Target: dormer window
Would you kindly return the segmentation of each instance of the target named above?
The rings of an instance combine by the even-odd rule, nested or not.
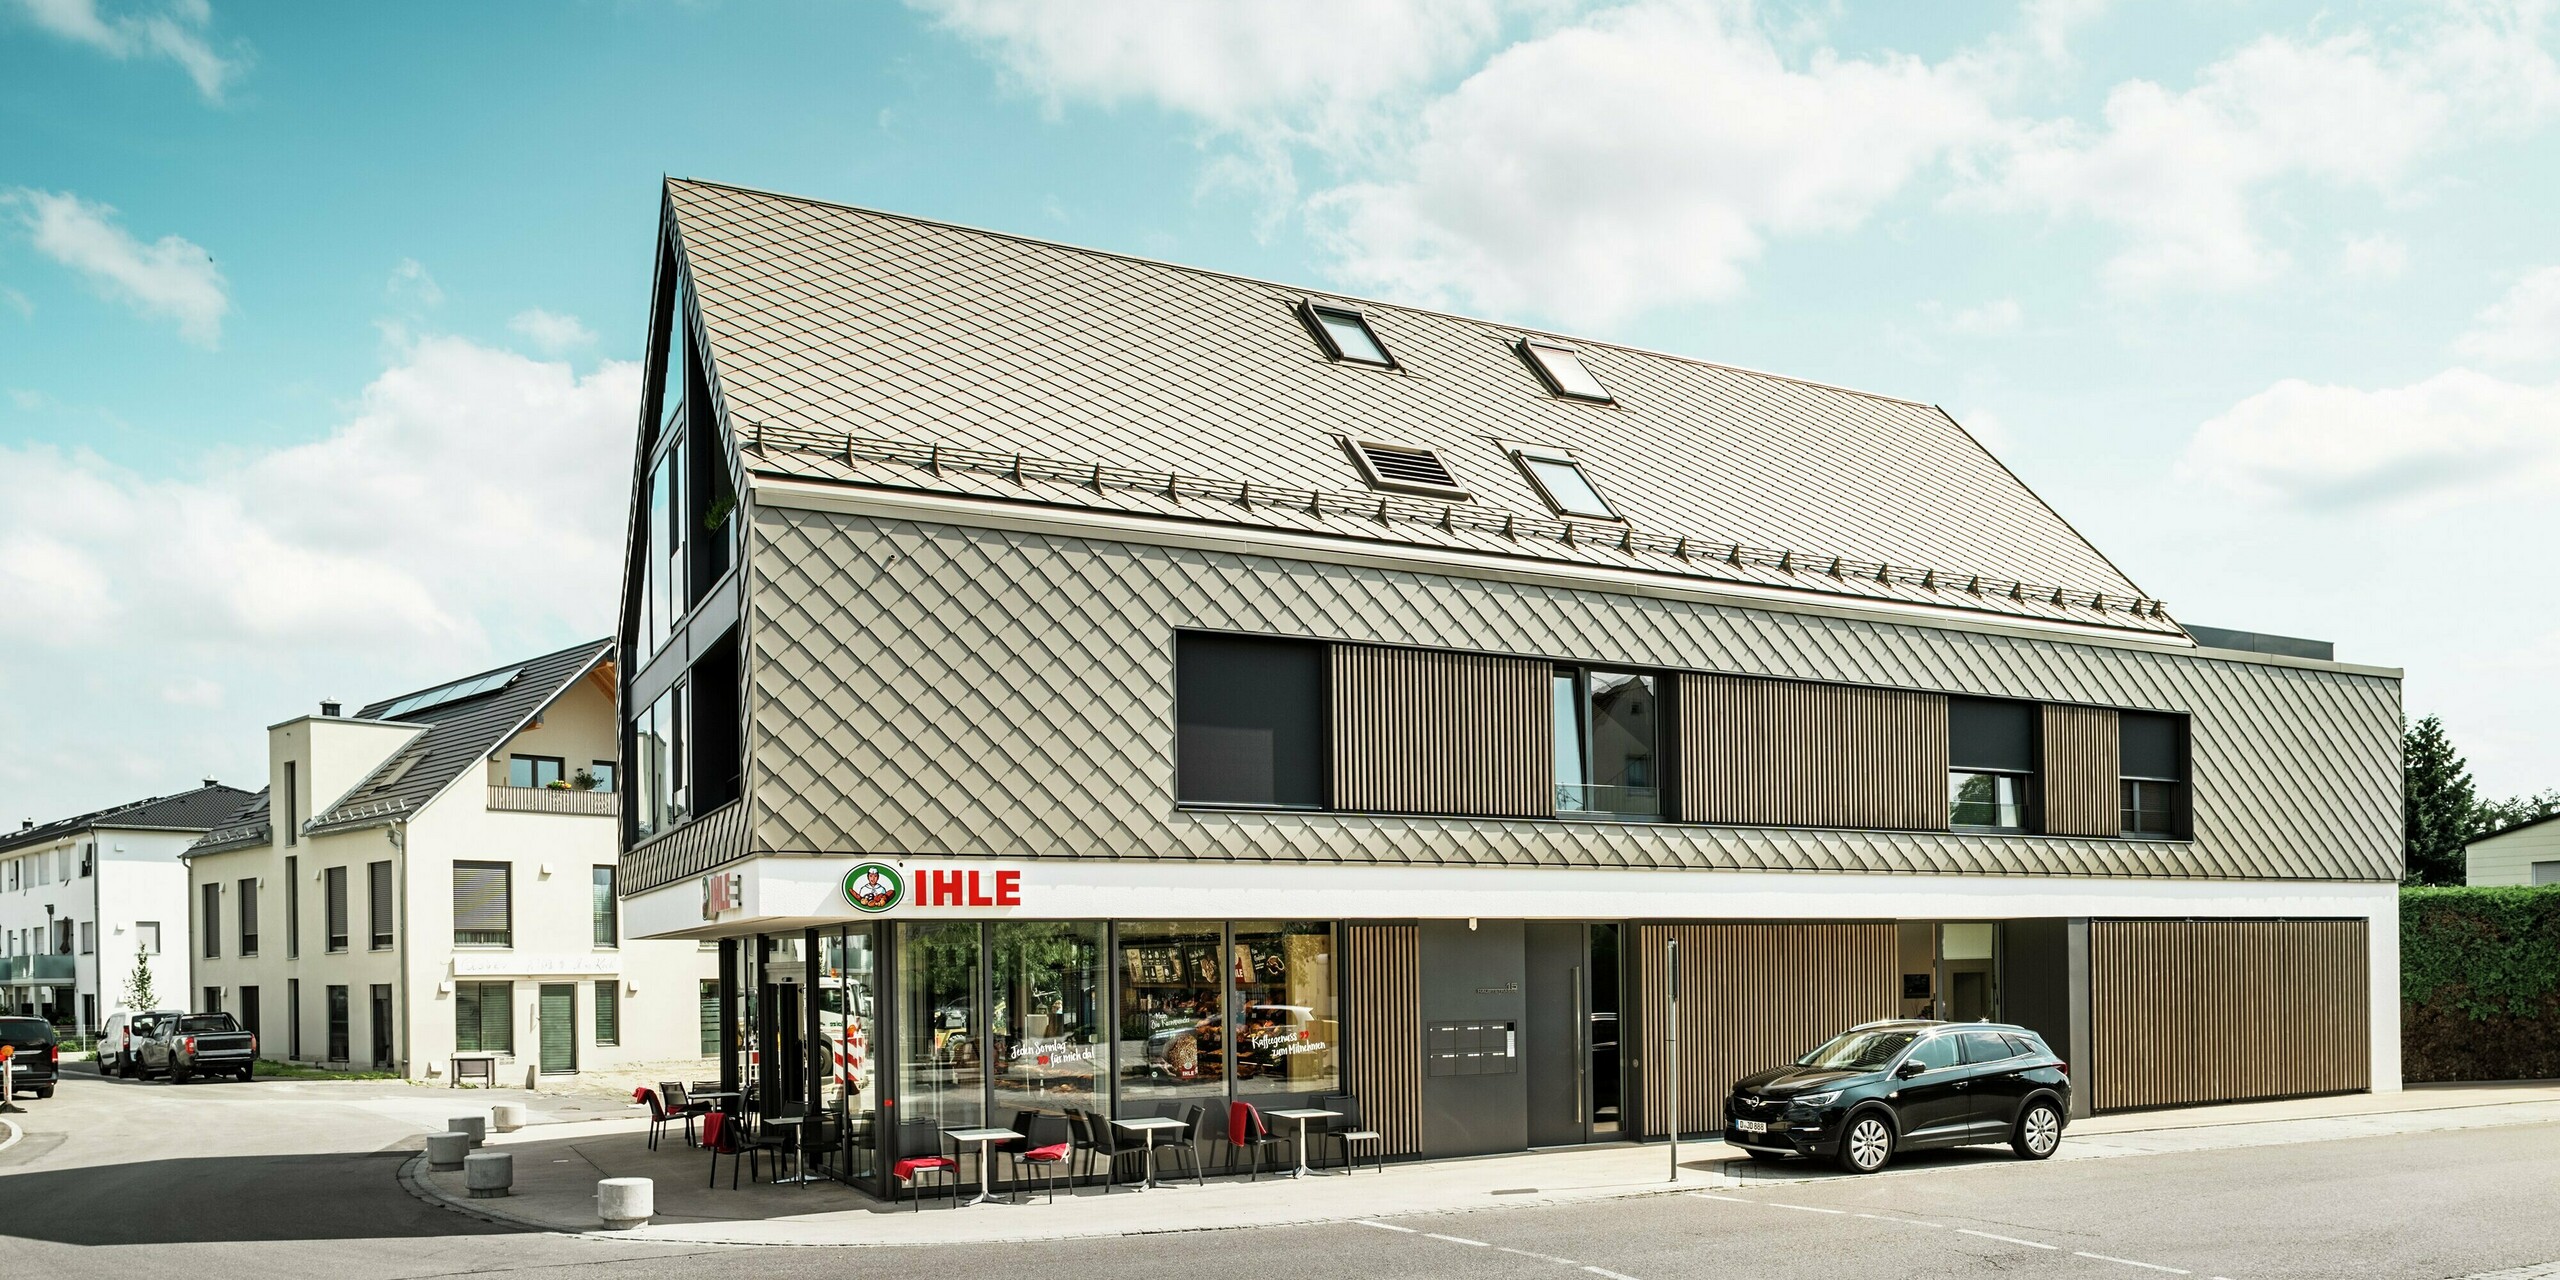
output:
[[[1519,345],[1520,354],[1532,367],[1553,393],[1561,397],[1605,403],[1614,400],[1609,392],[1584,365],[1576,349],[1544,339],[1525,339]]]
[[[1434,450],[1424,447],[1350,438],[1344,443],[1371,488],[1414,493],[1464,501],[1471,497]]]
[[[1564,450],[1530,446],[1513,449],[1513,457],[1556,514],[1604,520],[1622,519],[1591,482],[1577,459]]]
[[[1310,327],[1323,344],[1329,357],[1335,360],[1394,368],[1394,363],[1362,313],[1355,309],[1328,304],[1306,303],[1303,310]]]

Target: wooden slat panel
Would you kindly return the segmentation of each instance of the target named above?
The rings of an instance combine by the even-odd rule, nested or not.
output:
[[[1852,1025],[1897,1014],[1897,927],[1889,922],[1642,925],[1635,930],[1640,1046],[1643,1135],[1660,1137],[1669,1133],[1668,1072],[1663,1040],[1667,1023],[1667,941],[1679,940],[1682,977],[1680,1042],[1681,1112],[1684,1133],[1709,1132],[1721,1126],[1722,1104],[1736,1078],[1791,1061]]]
[[[1680,676],[1677,706],[1681,816],[1684,820],[1727,824],[1943,831],[1948,826],[1948,700],[1941,694],[1691,673]]]
[[[1420,1005],[1418,927],[1412,924],[1351,924],[1346,926],[1346,1009],[1343,1066],[1344,1088],[1358,1099],[1367,1125],[1383,1135],[1389,1155],[1417,1154],[1421,1149],[1423,1056]]]
[[[1331,647],[1332,807],[1345,811],[1504,817],[1547,817],[1555,814],[1550,664],[1532,659],[1339,643]]]
[[[2275,921],[2101,921],[2090,923],[2092,1060],[2086,1073],[2094,1109],[2109,1111],[2205,1102],[2256,1100],[2364,1090],[2371,1087],[2366,922],[2359,920]]]
[[[2120,751],[2117,712],[2112,709],[2048,704],[2043,707],[2041,741],[2041,775],[2045,832],[2058,835],[2113,836],[2121,834]]]

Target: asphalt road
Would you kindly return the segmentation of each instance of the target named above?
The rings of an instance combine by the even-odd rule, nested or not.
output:
[[[2283,1277],[2467,1277],[2560,1260],[2560,1126],[2524,1126],[2076,1162],[2029,1164],[1998,1158],[1939,1160],[1912,1174],[1564,1206],[1528,1206],[1375,1222],[1065,1242],[910,1249],[741,1249],[539,1235],[507,1231],[411,1197],[395,1177],[416,1125],[399,1113],[434,1103],[401,1085],[290,1084],[135,1085],[80,1077],[18,1119],[29,1136],[0,1155],[0,1254],[11,1274],[77,1277],[249,1274],[351,1280],[491,1273],[656,1278],[1007,1274],[1406,1277],[1914,1277],[2018,1275],[2097,1280],[2178,1274],[2246,1280]]]

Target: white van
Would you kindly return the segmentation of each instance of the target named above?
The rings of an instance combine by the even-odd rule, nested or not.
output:
[[[100,1073],[130,1079],[141,1073],[140,1045],[158,1023],[181,1016],[182,1010],[164,1009],[138,1012],[120,1009],[110,1013],[100,1027],[95,1054],[95,1061]]]

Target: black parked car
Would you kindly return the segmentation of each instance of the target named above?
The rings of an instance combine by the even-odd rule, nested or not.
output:
[[[2056,1151],[2069,1110],[2070,1087],[2065,1065],[2035,1033],[2013,1025],[1899,1020],[1862,1024],[1788,1066],[1756,1073],[1737,1081],[1727,1101],[1724,1140],[1762,1161],[1797,1155],[1833,1159],[1851,1173],[1868,1173],[1883,1168],[1898,1150],[2006,1142],[2024,1159],[2042,1160]]]
[[[44,1018],[8,1016],[0,1018],[0,1043],[10,1046],[14,1051],[4,1069],[10,1074],[12,1091],[19,1097],[51,1098],[58,1081],[59,1043],[53,1028]]]

